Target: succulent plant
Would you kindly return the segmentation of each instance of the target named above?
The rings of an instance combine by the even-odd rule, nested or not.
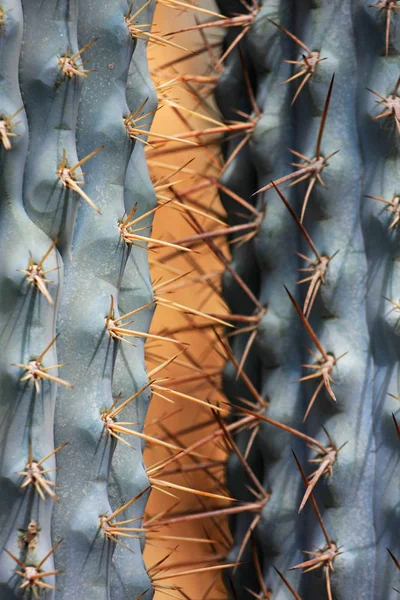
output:
[[[396,3],[335,2],[299,3],[265,1],[254,13],[253,7],[220,1],[220,8],[236,26],[226,30],[225,47],[238,46],[228,55],[215,97],[226,119],[237,112],[244,121],[246,112],[257,118],[251,135],[223,173],[223,186],[252,204],[246,215],[237,217],[237,208],[226,193],[222,197],[232,224],[254,221],[256,211],[266,213],[246,247],[232,237],[234,278],[230,270],[225,277],[225,296],[233,313],[259,317],[252,329],[243,324],[243,335],[236,335],[225,374],[225,389],[235,406],[235,418],[253,417],[248,429],[235,436],[236,444],[269,495],[265,503],[252,513],[232,517],[231,526],[236,541],[229,558],[246,562],[233,573],[233,587],[238,598],[310,599],[397,598],[399,541],[398,536],[398,397],[398,288],[397,284],[399,124],[399,41]],[[248,501],[250,480],[235,452],[228,465],[228,477],[234,497]],[[232,156],[245,138],[226,141],[226,157]],[[314,573],[300,577],[300,571]]]
[[[144,541],[141,519],[150,487],[142,459],[143,441],[140,437],[150,396],[143,349],[154,305],[146,249],[156,198],[144,158],[144,146],[131,138],[127,120],[145,105],[148,124],[156,106],[155,92],[149,76],[143,39],[135,30],[136,23],[151,21],[154,6],[130,6],[124,1],[55,2],[4,0],[1,5],[0,48],[1,221],[0,226],[1,268],[1,418],[1,500],[0,596],[3,600],[14,598],[149,598],[153,595],[141,552]],[[135,535],[121,532],[121,521],[134,525]]]
[[[158,0],[171,9],[197,11],[205,20],[191,27],[161,34],[151,32],[154,3],[105,0],[73,1],[3,0],[0,5],[0,392],[0,598],[139,600],[176,593],[188,598],[183,589],[167,581],[187,575],[225,574],[226,594],[233,599],[286,600],[397,598],[400,592],[398,523],[399,390],[398,357],[400,294],[398,271],[400,110],[399,3],[394,1],[320,0],[315,2],[218,0],[218,10],[174,0]],[[203,46],[191,54],[208,53],[211,69],[204,74],[170,75],[179,58],[165,62],[167,83],[156,82],[158,95],[185,127],[175,136],[149,131],[158,101],[147,63],[146,41],[183,50],[175,34],[202,35]],[[160,435],[148,435],[143,429],[151,395],[191,403],[208,417],[173,431],[159,419]],[[197,257],[209,253],[222,268],[222,294],[231,314],[209,313],[166,295],[182,286],[204,283],[218,298],[219,288]],[[145,540],[184,541],[213,548],[215,553],[197,563],[191,556],[170,574],[166,557],[146,569],[142,554]],[[165,204],[179,212],[195,233],[173,240],[156,239],[150,234],[154,214]],[[191,147],[204,150],[208,168],[196,174],[187,156],[179,167],[159,163],[169,174],[151,181],[144,149],[156,160]],[[192,493],[200,504],[195,510],[175,512],[167,506],[157,515],[143,517],[150,490]],[[212,343],[212,352],[227,359],[223,377],[223,403],[215,372],[177,335],[194,329]],[[184,314],[188,324],[148,333],[155,305]],[[205,539],[160,533],[163,527],[204,522]],[[167,281],[150,280],[148,249],[170,250],[157,264],[165,266]],[[226,488],[214,469],[223,462],[203,453],[209,443],[227,447]],[[142,456],[146,440],[170,453],[146,469]],[[186,378],[156,380],[157,373],[175,361],[190,371]],[[178,82],[199,104],[187,109],[166,92]],[[144,351],[144,341],[175,343],[175,355]],[[228,221],[211,203],[205,208],[202,191],[218,191]],[[222,28],[226,34],[218,57],[207,35],[209,29]],[[186,480],[200,472],[209,479],[210,492]],[[181,171],[197,179],[183,188],[170,178]],[[201,392],[202,379],[216,390],[217,402]],[[187,256],[190,272],[172,264],[176,255]],[[210,149],[222,133],[221,160]],[[207,100],[213,87],[221,119]],[[182,437],[196,431],[199,439],[185,446]],[[200,386],[195,392],[178,387],[183,381]],[[204,128],[191,125],[190,118],[203,119]],[[229,518],[230,538],[219,521]],[[208,498],[233,504],[208,505]],[[212,540],[209,525],[218,533],[219,542]],[[221,240],[228,237],[230,259]],[[201,599],[210,598],[213,583]]]

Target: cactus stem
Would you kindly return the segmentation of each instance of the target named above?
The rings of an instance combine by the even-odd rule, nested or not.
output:
[[[80,58],[81,54],[91,47],[91,46],[98,40],[94,39],[79,50],[75,53],[69,57],[69,49],[63,57],[58,57],[59,65],[62,71],[67,77],[72,78],[73,76],[77,76],[87,78],[87,73],[92,72],[92,69],[83,69],[84,62],[81,62],[81,64],[77,64],[76,59]]]
[[[46,561],[55,551],[62,541],[63,540],[59,540],[40,562],[38,565],[33,565],[25,564],[21,561],[12,553],[9,550],[5,549],[7,553],[17,564],[21,569],[21,571],[15,569],[14,572],[22,577],[23,582],[19,587],[19,589],[24,589],[29,588],[29,590],[33,595],[35,599],[39,600],[39,595],[38,595],[40,588],[45,589],[57,590],[58,588],[42,581],[43,578],[63,573],[61,570],[56,570],[44,572],[40,570],[43,565]]]
[[[21,122],[12,123],[12,121],[23,109],[23,105],[15,112],[10,116],[6,118],[4,116],[0,118],[0,138],[3,145],[6,150],[11,150],[11,144],[10,137],[18,137],[19,134],[11,133],[13,128],[14,128]],[[1,19],[0,22],[1,25]]]
[[[82,189],[80,189],[79,185],[83,185],[85,181],[76,181],[77,175],[73,172],[79,167],[96,155],[99,151],[103,149],[103,146],[101,146],[82,159],[73,166],[69,168],[65,149],[63,149],[63,154],[62,161],[60,162],[56,173],[63,186],[72,189],[82,197],[99,215],[101,212],[98,208]]]
[[[385,55],[388,56],[389,52],[390,27],[391,23],[391,11],[396,9],[400,9],[400,5],[397,4],[397,0],[380,0],[375,4],[371,5],[371,7],[379,9],[379,11],[386,10],[386,16],[385,39]]]
[[[29,457],[28,462],[25,467],[26,471],[16,472],[16,474],[25,476],[26,478],[23,482],[20,487],[24,488],[31,484],[34,486],[40,497],[45,502],[45,496],[44,492],[46,492],[53,500],[58,502],[59,499],[49,486],[58,487],[55,483],[47,479],[44,475],[50,472],[52,472],[58,469],[58,467],[47,469],[42,469],[41,466],[47,460],[65,447],[69,443],[64,443],[41,459],[40,461],[34,461],[32,450],[32,443],[29,447]]]
[[[367,89],[381,100],[376,101],[377,104],[383,106],[385,110],[381,113],[374,117],[373,116],[373,120],[381,119],[388,116],[392,116],[394,120],[396,125],[397,131],[400,136],[400,98],[398,95],[400,84],[400,77],[399,77],[394,88],[393,92],[387,97],[383,96],[368,87]]]

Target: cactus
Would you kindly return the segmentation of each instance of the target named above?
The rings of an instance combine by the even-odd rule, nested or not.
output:
[[[258,513],[232,516],[231,526],[235,541],[229,560],[245,560],[232,574],[233,585],[239,598],[310,599],[397,598],[399,541],[395,533],[398,522],[398,426],[395,414],[398,410],[397,247],[398,202],[397,187],[399,152],[399,72],[397,3],[331,2],[306,3],[264,2],[259,10],[220,0],[220,8],[232,21],[225,40],[225,48],[233,47],[246,28],[238,49],[230,51],[215,96],[226,119],[238,109],[258,117],[252,135],[223,174],[223,185],[266,214],[249,246],[233,245],[232,265],[239,278],[225,273],[225,295],[233,313],[260,315],[255,330],[235,337],[225,375],[225,389],[235,406],[236,419],[251,415],[259,428],[256,436],[249,430],[236,435],[236,443],[270,495]],[[228,464],[228,478],[236,498],[249,500],[244,484],[251,483],[235,453]],[[225,192],[222,199],[233,223],[254,219],[253,211],[238,219],[234,213],[237,209]],[[237,393],[238,375],[249,384],[245,393]],[[257,411],[238,401],[238,396],[256,403]],[[228,156],[240,142],[228,142]],[[253,533],[253,544],[247,542],[250,529]],[[301,570],[314,573],[300,577]]]
[[[124,0],[61,1],[5,0],[0,5],[1,284],[1,496],[0,597],[63,598],[143,599],[182,592],[174,578],[223,572],[228,595],[239,599],[394,598],[399,594],[398,491],[398,458],[399,439],[397,238],[400,219],[400,203],[396,180],[400,142],[400,102],[398,2],[298,2],[265,0],[262,5],[220,0],[218,12],[175,0],[162,0],[168,8],[198,10],[208,20],[185,30],[199,31],[216,75],[185,74],[157,86],[163,101],[178,115],[186,130],[174,136],[149,131],[157,102],[146,59],[146,40],[182,49],[170,32],[161,36],[151,31],[152,2],[130,5]],[[159,533],[161,528],[208,520],[217,527],[226,561],[219,550],[205,560],[185,560],[170,574],[167,556],[146,569],[142,556],[145,538],[214,546],[207,525],[204,538]],[[153,184],[146,166],[145,147],[156,161],[171,141],[177,153],[190,147],[203,148],[209,164],[197,182],[182,190],[165,175]],[[231,314],[209,314],[169,296],[187,277],[219,291],[198,259],[199,247],[223,266],[222,289]],[[162,437],[142,432],[151,394],[166,400],[191,402],[209,418],[176,430],[160,422]],[[195,329],[227,360],[222,388],[230,403],[230,414],[205,360],[175,335]],[[172,241],[150,237],[153,215],[166,203],[180,211],[195,233]],[[171,507],[141,521],[151,487],[157,491],[193,493],[201,508],[170,514]],[[148,333],[154,305],[183,313],[189,324]],[[222,441],[230,451],[226,473],[229,495],[212,470],[222,462],[204,455],[204,446]],[[167,263],[168,282],[151,283],[147,255],[148,246],[170,250],[157,264]],[[179,80],[208,114],[184,108],[165,91]],[[161,386],[154,376],[186,351],[177,362],[191,373]],[[207,211],[194,195],[205,190],[218,190],[228,221],[210,204]],[[175,343],[181,351],[168,357],[149,351],[145,364],[144,341]],[[142,456],[145,440],[170,452],[145,469]],[[217,404],[206,394],[176,387],[183,381],[198,384],[203,377],[217,393]],[[216,26],[227,32],[218,58],[205,33]],[[199,277],[172,265],[174,255],[186,255]],[[186,479],[200,471],[210,480],[210,492]],[[222,133],[223,166],[209,148]],[[222,120],[206,100],[212,84]],[[216,520],[229,518],[232,542]],[[188,114],[207,121],[203,129],[191,125]],[[198,439],[185,447],[182,437],[199,431]],[[169,173],[193,172],[187,161]],[[231,506],[207,505],[208,499],[234,502]],[[228,235],[230,261],[219,241]],[[164,478],[181,472],[181,482]],[[191,461],[186,471],[180,465],[182,458]]]
[[[5,0],[1,3],[0,38],[1,232],[1,448],[1,522],[0,595],[4,600],[15,598],[152,598],[152,588],[141,554],[144,540],[140,523],[150,486],[142,459],[143,439],[139,438],[150,398],[143,348],[154,305],[147,260],[146,241],[156,201],[144,158],[143,144],[132,140],[125,120],[145,104],[149,124],[157,102],[146,64],[145,43],[134,27],[151,21],[154,6],[140,4],[129,7],[125,0],[43,2],[39,0]],[[121,538],[119,521],[134,521],[137,533]],[[124,431],[118,428],[118,421],[129,422]]]

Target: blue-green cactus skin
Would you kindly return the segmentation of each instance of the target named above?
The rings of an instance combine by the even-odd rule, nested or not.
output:
[[[157,101],[146,62],[145,43],[132,38],[125,18],[130,8],[125,0],[44,2],[37,0],[2,2],[8,13],[0,34],[2,80],[0,85],[1,109],[6,116],[25,106],[10,151],[1,150],[1,250],[7,259],[2,266],[1,334],[3,347],[1,373],[1,415],[2,545],[24,561],[23,551],[17,545],[18,526],[26,528],[31,519],[38,520],[41,530],[30,564],[37,564],[60,539],[64,540],[45,564],[45,569],[62,571],[44,580],[58,589],[44,591],[45,600],[88,598],[110,600],[151,598],[153,592],[142,557],[144,537],[124,538],[124,547],[108,540],[99,526],[99,516],[110,513],[140,494],[140,498],[122,513],[124,519],[135,519],[134,527],[139,527],[150,488],[142,458],[143,442],[130,435],[128,441],[132,448],[110,437],[104,429],[100,412],[110,407],[119,393],[123,401],[147,385],[143,338],[128,338],[134,345],[114,341],[104,327],[113,296],[115,318],[142,307],[134,316],[133,330],[147,333],[153,311],[153,297],[145,244],[129,247],[122,239],[117,222],[136,205],[136,217],[156,207],[156,199],[145,161],[143,144],[132,142],[123,121],[147,99],[146,112],[154,111]],[[47,477],[57,483],[58,502],[42,501],[29,485],[26,491],[19,489],[22,478],[14,473],[25,469],[30,441],[37,460],[68,441],[68,445],[46,461],[46,468],[59,467]],[[73,389],[53,382],[42,383],[40,396],[30,382],[23,384],[17,381],[25,372],[9,363],[26,363],[44,350],[57,334],[57,341],[43,359],[44,365],[66,364],[51,372],[71,384]],[[45,261],[46,269],[57,268],[50,276],[53,306],[36,290],[30,289],[17,269],[27,269],[30,251],[37,262],[56,240],[56,246]],[[84,191],[101,212],[97,212],[74,191],[64,187],[56,175],[65,152],[70,167],[98,148],[103,148],[83,166]],[[3,551],[0,556],[1,598],[20,598],[20,578],[11,575],[16,563]],[[123,412],[123,418],[139,431],[143,426],[151,393],[147,387]],[[64,76],[58,58],[73,54],[93,41],[82,56],[88,78]],[[149,6],[137,16],[141,22],[150,23],[155,6]],[[146,225],[151,231],[151,215],[140,226]],[[138,3],[132,6],[133,13],[142,6]]]
[[[12,363],[26,364],[39,355],[54,338],[57,306],[62,278],[62,264],[58,253],[54,248],[45,261],[44,269],[57,269],[47,277],[54,282],[48,288],[54,303],[50,304],[34,285],[29,283],[25,274],[19,272],[28,268],[30,251],[36,265],[49,249],[53,241],[26,215],[23,199],[23,176],[27,158],[29,135],[26,113],[22,110],[13,121],[20,123],[11,131],[19,136],[9,138],[13,149],[6,151],[2,145],[0,152],[0,249],[1,253],[0,270],[1,289],[0,312],[0,341],[2,350],[0,360],[0,428],[1,444],[0,467],[0,522],[1,526],[0,545],[25,560],[39,562],[51,549],[51,520],[52,500],[48,498],[46,505],[28,488],[25,493],[19,488],[24,478],[15,472],[25,470],[31,443],[35,459],[39,460],[54,450],[54,410],[56,398],[56,386],[51,383],[42,387],[40,395],[35,395],[32,385],[18,381],[26,372]],[[1,118],[8,118],[23,106],[18,77],[18,64],[20,59],[23,28],[22,12],[19,0],[1,4],[4,10],[9,10],[0,32],[0,94]],[[14,593],[18,579],[12,572],[17,564],[3,551],[0,556],[0,596],[6,600],[16,597]],[[26,529],[31,520],[39,521],[41,529],[35,548],[18,547],[19,528]],[[46,364],[58,364],[54,347],[46,355]],[[55,468],[55,460],[52,456],[46,463],[46,468]],[[49,571],[53,569],[51,557],[45,564]],[[54,473],[50,473],[48,478],[54,481]]]
[[[376,554],[375,593],[377,598],[383,589],[382,596],[395,599],[397,595],[393,587],[399,588],[399,578],[392,562],[388,561],[382,549],[388,547],[398,557],[400,547],[397,532],[399,524],[399,503],[398,438],[393,427],[392,414],[398,414],[399,402],[388,394],[399,396],[399,348],[398,311],[385,298],[398,302],[399,296],[398,244],[399,228],[388,229],[396,216],[382,209],[384,205],[369,198],[363,198],[361,212],[364,237],[368,263],[369,283],[367,290],[367,312],[374,367],[373,393],[374,397],[374,409],[373,428],[376,446],[375,484],[372,497],[376,538],[379,542],[379,550]],[[361,149],[364,162],[363,193],[392,201],[399,193],[400,140],[394,129],[393,117],[375,122],[372,118],[385,110],[374,102],[379,99],[365,88],[359,90],[357,119]],[[391,19],[390,42],[390,52],[388,58],[382,54],[382,37],[385,31],[385,22],[382,16],[378,19],[375,10],[366,4],[360,10],[360,22],[368,35],[362,36],[357,30],[357,48],[360,74],[366,86],[384,96],[392,94],[399,75],[400,62],[399,58],[400,42],[399,18]]]
[[[301,423],[316,382],[292,383],[310,372],[301,370],[300,364],[313,362],[306,349],[314,347],[285,291],[285,284],[301,306],[305,296],[294,283],[301,278],[295,269],[306,266],[292,251],[310,256],[310,249],[273,188],[258,197],[257,209],[265,199],[266,213],[251,250],[234,247],[232,267],[240,266],[238,273],[246,272],[246,259],[255,254],[257,268],[247,262],[252,283],[259,281],[259,301],[267,308],[245,371],[269,404],[264,414],[301,431],[326,444],[325,427],[338,447],[345,443],[333,467],[333,476],[321,478],[314,493],[330,538],[343,552],[334,559],[330,580],[333,600],[387,598],[395,600],[399,575],[385,548],[399,555],[398,523],[398,440],[391,413],[398,411],[398,401],[387,394],[398,396],[398,310],[382,297],[398,302],[398,228],[387,229],[397,215],[384,211],[384,206],[366,194],[392,200],[399,195],[398,179],[400,138],[392,115],[374,120],[384,109],[367,87],[386,97],[392,94],[399,76],[399,21],[393,13],[388,57],[385,52],[385,15],[362,1],[298,3],[264,1],[244,41],[242,50],[261,112],[248,149],[235,158],[248,171],[255,168],[257,175],[242,197],[248,201],[254,191],[290,172],[288,146],[313,159],[328,88],[333,74],[335,79],[321,147],[322,157],[339,150],[321,175],[326,186],[315,185],[305,212],[304,225],[322,256],[335,254],[308,319],[325,350],[337,357],[347,352],[332,369],[335,404],[323,387],[305,423]],[[306,461],[316,456],[304,443],[262,422],[249,463],[271,495],[254,534],[265,583],[273,599],[288,600],[294,597],[272,568],[279,568],[304,600],[327,597],[325,577],[321,569],[299,577],[299,570],[288,573],[287,569],[311,557],[300,552],[327,545],[310,503],[297,515],[304,488],[290,449],[294,449],[307,474],[312,470]],[[327,60],[321,62],[291,109],[290,103],[300,80],[292,86],[278,84],[295,73],[282,59],[300,60],[303,51],[267,19],[279,23]],[[239,598],[252,598],[246,587],[260,593],[249,549],[245,556],[251,563],[238,568],[233,578]],[[236,108],[234,95],[221,102],[235,61],[239,65],[239,54],[232,53],[217,88],[217,99],[226,115]],[[248,515],[239,515],[231,520],[235,541],[230,558],[236,557],[250,520]],[[288,201],[299,216],[308,181],[304,181],[293,188],[281,187]],[[233,456],[226,472],[234,491],[245,485],[247,476]],[[228,364],[224,385],[228,396],[235,399],[235,368]],[[248,314],[248,298],[240,308],[230,288],[225,285],[225,297],[238,313]],[[231,347],[239,360],[249,334],[242,334]],[[232,2],[220,2],[220,8],[227,16],[239,10]],[[228,207],[233,221],[235,207]],[[227,39],[239,33],[228,31]]]

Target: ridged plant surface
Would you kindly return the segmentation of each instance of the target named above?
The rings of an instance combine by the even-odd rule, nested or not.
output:
[[[257,418],[257,434],[253,428],[239,434],[235,440],[270,496],[259,513],[238,515],[230,521],[236,542],[230,559],[240,556],[245,563],[232,576],[238,598],[304,599],[329,598],[336,600],[398,598],[400,574],[386,548],[399,558],[399,439],[393,417],[399,409],[399,348],[399,186],[400,115],[399,74],[400,23],[397,2],[333,1],[298,2],[267,0],[256,8],[248,32],[228,57],[215,94],[224,116],[232,119],[236,110],[249,113],[256,121],[251,138],[224,172],[221,182],[265,214],[254,238],[249,243],[233,245],[231,265],[256,297],[254,302],[228,271],[225,276],[225,294],[233,313],[261,316],[243,369],[264,401],[259,414],[301,432],[303,438]],[[309,476],[323,463],[307,462],[319,457],[303,436],[316,440],[324,459],[332,441],[334,458],[319,477],[313,493],[325,527],[324,534],[310,499],[298,514],[306,488],[291,450]],[[231,361],[225,371],[225,391],[237,406],[241,399],[255,401]],[[250,482],[235,454],[228,465],[228,478],[234,496],[243,500],[254,498],[245,486]],[[255,8],[221,0],[218,7],[229,17],[235,14],[247,15]],[[247,331],[235,338],[232,349],[239,363],[252,334]],[[222,197],[233,224],[252,219],[252,213],[238,217],[237,209],[226,194]],[[245,25],[227,29],[225,48],[242,32]],[[252,523],[254,548],[249,541],[243,553],[242,542]],[[269,181],[274,181],[298,219],[294,217]],[[298,593],[291,591],[272,567],[278,569]],[[227,157],[239,139],[225,143]],[[260,564],[262,583],[257,575],[254,547]],[[322,279],[315,268],[326,258]],[[306,293],[315,290],[310,304],[305,307]],[[250,103],[249,82],[258,107]],[[290,568],[310,560],[315,561],[289,572]],[[315,276],[313,280],[296,286],[298,280]],[[326,558],[329,543],[334,558]],[[331,381],[329,391],[322,370]],[[300,572],[314,566],[312,573]],[[245,416],[238,409],[236,419]],[[303,88],[292,102],[301,83]],[[323,167],[316,171],[315,160]],[[296,381],[312,374],[314,378]]]
[[[0,371],[0,595],[3,600],[20,598],[121,600],[152,597],[152,588],[142,558],[143,536],[116,538],[106,532],[115,521],[126,520],[139,529],[149,486],[142,458],[142,440],[129,434],[128,445],[114,436],[106,426],[122,420],[132,429],[141,431],[150,397],[143,348],[152,313],[153,299],[145,242],[130,243],[118,223],[137,208],[132,220],[154,209],[156,201],[144,158],[144,145],[131,139],[125,120],[145,105],[147,114],[156,108],[156,99],[147,68],[145,43],[133,38],[128,19],[149,24],[154,6],[147,6],[134,17],[143,4],[130,5],[124,0],[3,0],[0,5],[0,342],[1,346]],[[112,337],[113,325],[127,328],[122,317],[134,310],[129,328],[139,335]],[[116,418],[103,419],[119,395],[121,403],[141,390]],[[139,495],[139,499],[106,524],[100,520]],[[151,225],[151,214],[137,225],[148,237]]]

